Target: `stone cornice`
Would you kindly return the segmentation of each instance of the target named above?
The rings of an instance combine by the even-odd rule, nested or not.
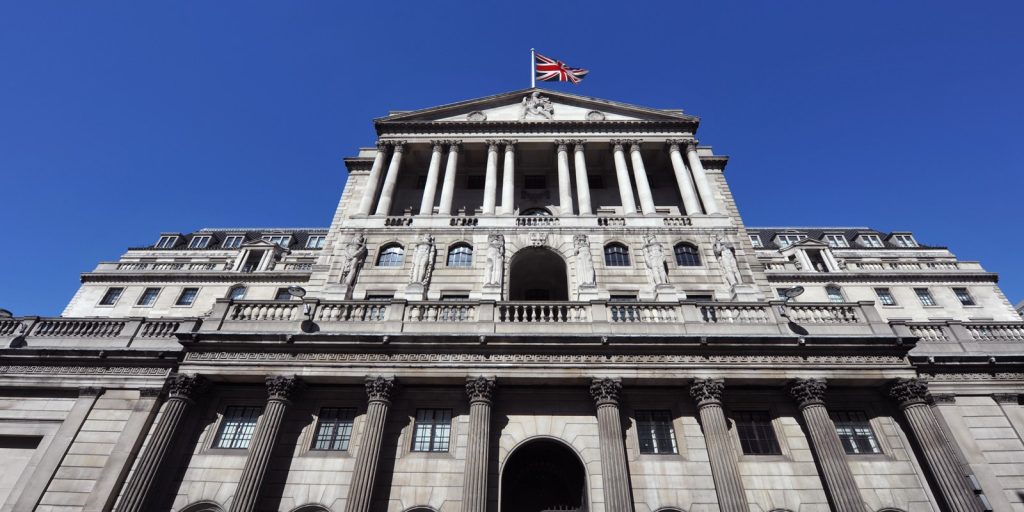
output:
[[[862,272],[783,272],[765,270],[769,282],[820,282],[824,283],[835,282],[907,282],[920,283],[975,282],[998,282],[998,275],[990,272],[958,272],[940,273],[907,271]]]
[[[226,271],[203,272],[193,271],[180,271],[164,273],[154,272],[113,271],[100,273],[91,272],[81,274],[81,283],[94,282],[143,282],[147,283],[156,282],[213,283],[228,282],[232,283],[267,282],[294,283],[308,281],[312,271],[296,272],[277,272],[241,273]]]
[[[605,133],[609,134],[624,133],[661,133],[668,134],[693,133],[697,128],[698,122],[685,120],[673,121],[551,121],[484,121],[480,122],[464,121],[414,121],[377,124],[376,129],[378,136],[388,136],[414,134],[455,133],[496,134],[542,133],[546,134],[569,133]]]

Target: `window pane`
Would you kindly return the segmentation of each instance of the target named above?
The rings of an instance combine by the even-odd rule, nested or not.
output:
[[[656,454],[677,454],[677,448],[672,425],[672,416],[669,410],[636,410],[635,415],[639,443],[641,453]]]
[[[383,248],[380,253],[378,259],[377,266],[384,267],[401,267],[404,256],[404,250],[402,247],[394,245]]]
[[[700,266],[701,263],[697,247],[689,244],[678,244],[674,249],[677,265],[682,266]]]
[[[472,247],[461,245],[453,248],[449,251],[447,265],[450,267],[472,267],[472,256],[473,252]]]
[[[184,306],[192,305],[198,293],[198,288],[186,288],[182,290],[182,291],[175,305]]]
[[[141,306],[150,306],[154,304],[161,288],[146,288],[140,297],[137,304]]]
[[[761,248],[763,245],[759,235],[749,235],[751,243],[754,248]]]
[[[249,446],[259,417],[262,412],[262,407],[236,406],[230,406],[225,410],[223,420],[214,446],[218,448],[245,449]]]
[[[966,288],[954,288],[953,290],[956,296],[963,306],[974,306],[975,302],[969,292]]]
[[[771,418],[767,411],[739,411],[732,414],[735,422],[743,453],[750,455],[779,455],[781,451],[771,423]]]
[[[451,409],[418,409],[417,414],[414,434],[413,451],[445,452],[449,450],[451,427]]]
[[[888,306],[896,305],[896,302],[889,289],[887,288],[876,288],[875,291],[882,305],[890,305]]]
[[[826,287],[826,290],[829,301],[833,303],[841,303],[845,302],[845,299],[840,288],[832,286],[828,286],[830,287]]]
[[[606,246],[604,251],[605,257],[605,262],[606,266],[630,266],[628,250],[625,246],[618,244],[611,244]]]
[[[112,305],[116,303],[122,293],[124,289],[120,287],[115,287],[107,289],[99,304],[102,305]]]
[[[246,291],[246,287],[242,286],[235,286],[230,290],[229,298],[233,300],[240,300],[244,298]]]
[[[835,425],[837,433],[847,454],[882,453],[867,417],[863,411],[831,411],[830,415]]]
[[[351,436],[355,412],[355,408],[321,408],[319,415],[315,438],[312,449],[316,450],[347,451]]]
[[[934,306],[937,304],[927,288],[915,288],[914,290],[923,306]]]
[[[275,296],[275,300],[280,301],[284,301],[291,300],[293,296],[290,293],[287,288],[279,288]]]

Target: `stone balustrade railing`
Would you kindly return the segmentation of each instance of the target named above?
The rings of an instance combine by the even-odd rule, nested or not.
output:
[[[519,226],[532,227],[539,226],[544,227],[559,226],[559,218],[551,216],[521,216],[516,218],[516,225]]]
[[[893,321],[891,324],[897,336],[918,338],[917,354],[943,354],[960,352],[971,353],[978,355],[990,355],[1006,352],[1018,353],[1021,348],[1019,344],[1024,343],[1024,322],[962,321],[950,320],[946,321],[920,322]]]
[[[198,326],[198,320],[185,318],[167,319],[149,319],[136,317],[118,318],[72,318],[20,317],[0,320],[0,340],[8,340],[4,347],[21,348],[48,348],[52,347],[71,348],[112,348],[171,349],[178,348],[177,333],[193,332]]]
[[[842,272],[944,272],[960,270],[965,271],[983,271],[982,267],[976,262],[964,261],[862,261],[840,258],[840,264],[846,268],[837,271]],[[806,268],[798,269],[796,263],[789,261],[765,261],[764,265],[766,271],[779,272],[819,272],[818,270]]]
[[[115,263],[101,263],[96,270],[101,272],[112,270],[122,271],[145,272],[188,271],[219,271],[228,270],[225,262],[117,262]]]
[[[496,321],[504,323],[579,323],[591,321],[589,308],[581,304],[577,304],[561,302],[511,302],[498,304]]]

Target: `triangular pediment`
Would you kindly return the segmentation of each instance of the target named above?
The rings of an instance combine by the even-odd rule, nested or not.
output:
[[[624,103],[548,90],[531,88],[414,111],[398,112],[376,120],[377,123],[407,122],[500,122],[519,121],[532,122],[555,121],[697,121],[696,117],[684,114],[681,110],[659,109],[638,106]]]

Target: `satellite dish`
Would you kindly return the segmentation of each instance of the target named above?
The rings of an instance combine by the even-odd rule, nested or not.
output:
[[[786,299],[791,299],[799,296],[803,294],[805,290],[802,286],[797,286],[792,288],[786,289],[783,293]]]
[[[299,286],[291,286],[286,289],[290,295],[300,298],[304,297],[307,293],[305,289]]]

